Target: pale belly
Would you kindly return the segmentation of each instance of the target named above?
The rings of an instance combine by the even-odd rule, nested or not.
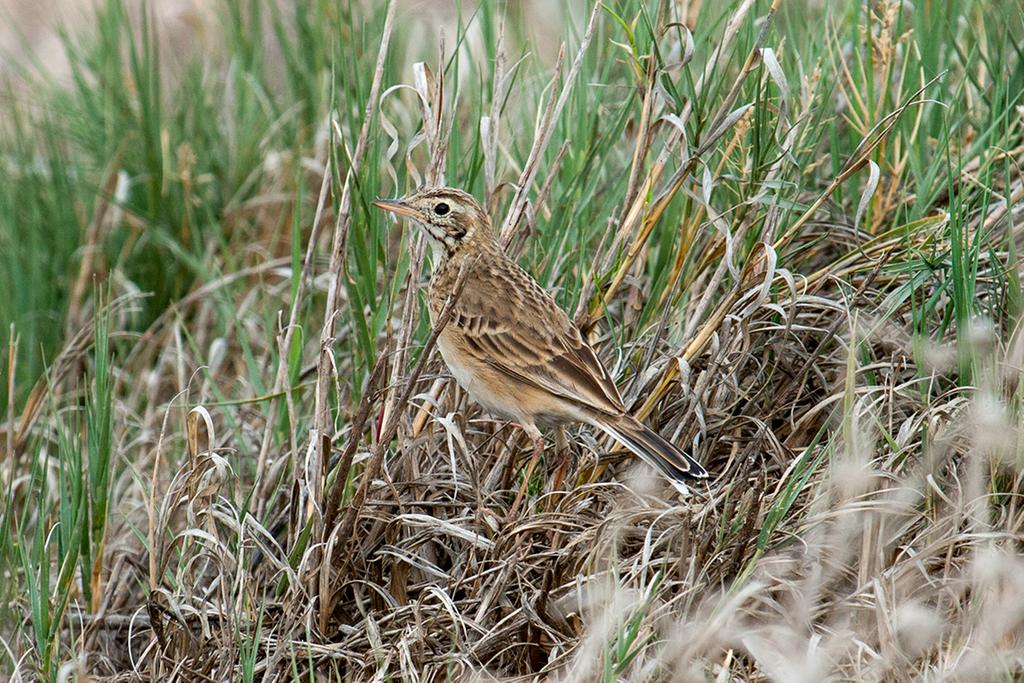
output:
[[[522,422],[532,422],[524,413],[519,402],[510,399],[502,389],[509,388],[506,384],[503,388],[501,380],[492,369],[480,366],[475,360],[461,353],[443,333],[436,344],[453,377],[461,388],[465,390],[474,401],[478,403],[488,412],[494,415]]]

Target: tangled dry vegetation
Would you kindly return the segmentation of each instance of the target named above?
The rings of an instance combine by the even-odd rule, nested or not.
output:
[[[3,475],[4,567],[12,584],[0,633],[15,679],[89,680],[630,681],[1013,680],[1024,670],[1024,572],[1019,390],[1024,344],[1017,335],[1022,180],[1021,65],[1011,31],[998,44],[983,6],[967,2],[948,27],[963,49],[921,35],[923,8],[883,1],[841,19],[821,17],[820,53],[807,52],[779,5],[743,0],[717,18],[700,3],[614,3],[567,16],[568,45],[557,63],[525,74],[502,20],[490,16],[494,51],[487,92],[444,65],[453,49],[413,68],[410,87],[395,91],[395,8],[376,18],[361,100],[322,120],[299,152],[265,146],[244,197],[223,210],[224,244],[200,241],[208,269],[137,334],[147,301],[127,269],[132,247],[103,252],[104,235],[148,221],[117,189],[119,166],[106,167],[68,306],[65,343],[33,390],[19,396],[13,367],[26,352],[11,336]],[[480,412],[446,376],[421,313],[423,243],[369,212],[367,200],[415,185],[419,178],[466,185],[484,200],[511,251],[559,295],[595,344],[633,409],[673,442],[689,446],[713,476],[685,497],[586,427],[570,431],[571,467],[561,490],[550,490],[554,448],[531,482],[529,503],[518,517],[507,518],[529,447],[516,428]],[[165,160],[197,226],[202,225],[202,149],[181,146]],[[106,287],[89,294],[93,270],[105,274]]]

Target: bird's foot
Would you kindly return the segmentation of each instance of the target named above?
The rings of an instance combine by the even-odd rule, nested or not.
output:
[[[510,520],[516,518],[520,506],[526,495],[530,480],[544,449],[544,440],[542,436],[538,436],[533,440],[534,444],[534,449],[526,470],[524,474],[522,483],[507,517]]]

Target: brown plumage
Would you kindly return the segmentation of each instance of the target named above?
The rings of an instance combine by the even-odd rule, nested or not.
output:
[[[614,381],[568,316],[528,273],[506,256],[494,236],[489,218],[470,194],[449,187],[424,190],[399,200],[379,200],[375,205],[411,219],[424,227],[435,251],[435,269],[429,285],[429,311],[435,322],[462,278],[465,284],[453,304],[451,317],[438,338],[438,348],[457,382],[489,412],[515,420],[534,439],[535,449],[530,470],[544,446],[539,427],[582,421],[603,430],[674,481],[707,477],[706,470],[697,462],[627,413]]]

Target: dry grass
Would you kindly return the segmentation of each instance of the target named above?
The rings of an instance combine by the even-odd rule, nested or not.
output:
[[[347,102],[301,134],[296,149],[262,145],[259,171],[213,220],[226,227],[222,240],[202,243],[203,271],[149,321],[130,272],[131,246],[82,260],[65,318],[66,340],[33,390],[14,381],[23,349],[11,335],[1,478],[2,566],[10,579],[0,653],[15,680],[677,681],[1014,681],[1024,670],[1024,526],[1019,384],[1024,345],[1017,332],[1023,148],[1019,100],[987,60],[940,49],[948,76],[924,72],[933,44],[900,20],[900,2],[879,2],[845,34],[836,17],[823,21],[819,54],[807,53],[775,3],[734,2],[717,22],[696,3],[647,3],[656,28],[645,43],[639,3],[615,5],[636,35],[632,45],[600,4],[567,13],[567,45],[554,64],[523,74],[512,29],[500,21],[486,94],[470,93],[442,68],[458,45],[413,68],[412,93],[393,90],[394,10],[381,11],[358,102]],[[587,428],[570,430],[572,462],[563,490],[549,490],[554,457],[537,469],[525,513],[508,519],[528,444],[512,426],[481,413],[446,376],[419,308],[423,242],[371,233],[389,226],[366,211],[366,198],[420,178],[449,182],[480,131],[474,182],[510,249],[573,309],[631,404],[673,442],[689,446],[713,476],[686,498]],[[609,94],[602,117],[623,117],[605,168],[578,174],[587,149],[586,92],[605,86],[630,93],[624,105]],[[153,229],[115,193],[117,163],[102,172],[84,240],[87,251],[125,225]],[[171,175],[191,207],[203,206],[201,162],[179,147]],[[85,293],[93,270],[104,273],[113,301]],[[985,10],[969,6],[963,24],[982,33]],[[689,88],[677,109],[663,78]],[[1019,84],[1021,64],[1009,41],[1006,64]],[[684,26],[713,42],[693,50]],[[83,559],[73,520],[93,543]],[[113,461],[96,484],[104,442]],[[997,49],[994,37],[962,52]],[[965,103],[943,120],[956,92]]]

